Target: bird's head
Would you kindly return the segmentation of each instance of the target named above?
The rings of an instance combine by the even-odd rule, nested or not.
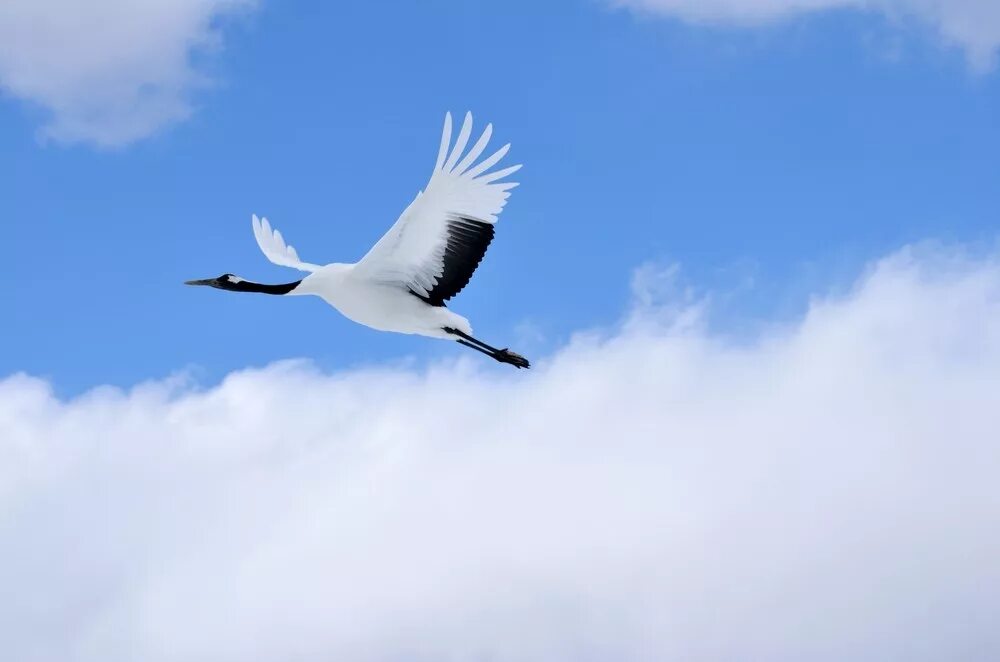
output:
[[[218,289],[231,290],[238,290],[240,284],[246,282],[244,278],[228,273],[215,278],[195,280],[190,280],[185,282],[186,285],[199,286],[210,286]]]
[[[283,295],[291,293],[301,284],[302,280],[280,284],[264,284],[256,283],[230,273],[226,273],[216,278],[186,281],[186,285],[206,286],[229,291],[238,292],[261,293],[275,295]]]

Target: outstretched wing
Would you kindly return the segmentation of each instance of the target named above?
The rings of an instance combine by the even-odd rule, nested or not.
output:
[[[254,234],[259,247],[269,261],[275,264],[300,270],[311,272],[319,270],[321,266],[302,262],[293,246],[286,244],[280,232],[272,228],[266,218],[259,218],[253,214],[252,221]]]
[[[494,235],[494,224],[516,183],[500,181],[520,169],[520,165],[492,170],[509,151],[509,144],[477,164],[492,135],[492,125],[488,125],[482,135],[468,153],[462,156],[472,133],[472,115],[467,113],[455,143],[451,146],[452,120],[450,113],[446,115],[439,155],[429,183],[403,213],[394,225],[355,266],[357,272],[373,280],[401,285],[432,305],[441,306],[465,287],[481,261]]]

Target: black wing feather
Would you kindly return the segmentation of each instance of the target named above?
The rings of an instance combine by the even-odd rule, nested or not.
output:
[[[494,236],[495,230],[494,225],[476,219],[464,217],[457,217],[447,222],[447,241],[444,257],[443,273],[434,287],[424,296],[411,291],[416,296],[431,305],[440,307],[444,306],[446,301],[458,294],[468,283],[484,256]]]

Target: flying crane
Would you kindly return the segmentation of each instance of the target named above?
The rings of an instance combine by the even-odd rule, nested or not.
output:
[[[224,290],[286,296],[317,295],[353,322],[378,330],[452,340],[516,368],[530,368],[529,360],[507,349],[499,349],[473,337],[470,321],[447,308],[446,303],[467,285],[493,239],[496,221],[516,183],[502,181],[522,167],[518,165],[494,169],[509,150],[509,144],[477,163],[492,135],[492,125],[488,125],[479,139],[463,157],[472,133],[472,115],[468,112],[453,146],[452,116],[447,113],[438,156],[430,181],[394,224],[360,261],[353,264],[332,263],[322,266],[301,261],[294,247],[264,218],[252,217],[253,232],[260,249],[271,263],[310,273],[304,279],[284,284],[259,284],[229,273],[216,278],[187,281],[187,285],[208,286]]]

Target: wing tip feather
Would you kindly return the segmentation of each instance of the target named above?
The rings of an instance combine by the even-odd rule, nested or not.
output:
[[[451,149],[443,166],[443,171],[452,172],[465,150],[472,132],[473,124],[473,117],[471,111],[467,111],[465,115],[455,143]]]
[[[453,131],[453,123],[451,111],[446,111],[438,157],[434,169],[435,172],[441,170],[444,165],[448,152],[450,148],[451,138]]]

